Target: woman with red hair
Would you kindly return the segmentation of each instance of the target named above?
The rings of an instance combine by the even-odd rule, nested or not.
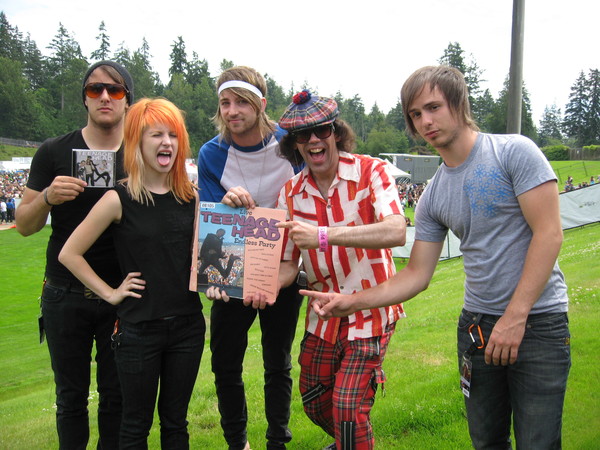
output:
[[[152,424],[157,395],[161,432],[161,448],[189,448],[187,409],[199,367],[204,345],[205,324],[198,293],[188,290],[189,283],[195,212],[197,193],[185,170],[185,161],[190,155],[189,138],[181,111],[167,99],[146,99],[139,101],[130,108],[125,121],[124,142],[125,146],[124,163],[127,178],[105,194],[67,241],[58,258],[85,286],[109,303],[119,305],[118,318],[112,338],[123,397],[123,418],[120,437],[120,448],[147,448],[147,438]],[[118,286],[111,286],[99,277],[86,259],[86,252],[107,227],[112,227],[123,282]]]

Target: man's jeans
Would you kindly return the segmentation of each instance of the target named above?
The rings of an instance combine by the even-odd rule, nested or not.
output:
[[[133,448],[138,449],[147,448],[147,438],[152,426],[157,395],[161,435],[161,449],[189,449],[189,435],[187,431],[187,413],[189,403],[198,372],[205,340],[205,321],[202,314],[189,316],[180,316],[135,324],[120,320],[119,330],[115,340],[116,347],[115,354],[123,395],[123,418],[120,443],[121,450]]]
[[[42,312],[56,388],[57,426],[60,449],[86,449],[89,437],[88,404],[91,370],[91,359],[94,339],[96,343],[97,383],[99,396],[98,415],[99,440],[97,445],[99,449],[118,449],[118,438],[121,419],[121,396],[118,377],[113,352],[110,346],[110,339],[116,317],[116,308],[103,300],[93,300],[84,297],[83,293],[68,292],[63,288],[58,288],[46,283],[42,295]]]
[[[570,338],[567,313],[545,313],[529,316],[524,337],[519,349],[516,363],[508,366],[487,365],[484,361],[484,349],[477,349],[471,358],[473,364],[470,397],[465,399],[470,434],[474,447],[478,449],[511,449],[510,437],[511,413],[514,421],[514,431],[517,449],[561,449],[562,413],[568,375],[571,363],[570,354]],[[477,314],[463,310],[458,323],[458,356],[460,369],[463,355],[473,342],[467,330],[476,319]],[[479,323],[486,343],[499,316],[483,315]]]

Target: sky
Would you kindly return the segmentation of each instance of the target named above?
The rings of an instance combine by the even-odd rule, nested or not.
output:
[[[149,46],[154,70],[158,72],[163,83],[168,82],[169,57],[174,43],[181,35],[189,58],[194,52],[207,61],[212,77],[219,74],[221,60],[226,59],[238,65],[249,65],[272,78],[288,92],[292,86],[296,91],[306,84],[319,95],[332,96],[339,92],[346,98],[361,97],[367,113],[375,103],[385,114],[398,103],[402,84],[413,71],[425,65],[437,65],[449,43],[459,42],[467,61],[474,60],[482,71],[482,85],[496,99],[510,70],[513,0],[306,0],[295,2],[283,0],[241,0],[194,2],[188,0],[99,2],[68,0],[0,0],[0,10],[4,12],[10,24],[26,36],[28,32],[44,55],[50,54],[47,47],[58,31],[60,22],[80,45],[86,58],[99,47],[99,25],[104,21],[113,52],[123,43],[132,52],[140,47],[145,36]],[[537,125],[546,107],[554,104],[564,112],[572,86],[582,70],[586,75],[590,69],[600,69],[598,22],[600,2],[592,0],[525,0],[523,79],[531,100],[533,118]]]

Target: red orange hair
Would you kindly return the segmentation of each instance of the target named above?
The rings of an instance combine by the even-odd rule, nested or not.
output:
[[[124,140],[125,147],[124,158],[124,168],[128,175],[127,182],[127,189],[132,198],[141,203],[153,203],[152,194],[143,185],[145,167],[140,146],[143,132],[147,127],[158,124],[165,125],[178,136],[178,149],[173,166],[168,175],[168,181],[171,191],[178,201],[188,202],[195,198],[194,186],[188,177],[184,161],[191,156],[189,137],[182,111],[171,102],[163,98],[142,98],[128,109],[125,121]]]

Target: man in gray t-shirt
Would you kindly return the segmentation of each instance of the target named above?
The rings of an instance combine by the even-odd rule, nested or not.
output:
[[[464,305],[458,324],[458,359],[471,439],[475,448],[510,448],[511,422],[518,448],[560,448],[563,404],[570,364],[567,287],[556,260],[562,243],[562,233],[556,177],[539,148],[527,138],[517,135],[493,135],[481,133],[471,118],[467,87],[461,72],[448,66],[421,68],[411,75],[403,86],[401,95],[404,115],[410,132],[421,137],[439,152],[444,161],[420,198],[415,217],[416,230],[415,239],[408,265],[393,278],[373,288],[349,295],[300,291],[319,300],[313,307],[322,317],[345,316],[357,310],[393,304],[408,300],[428,287],[449,229],[460,239],[466,275]]]
[[[519,135],[494,135],[477,133],[475,142],[467,158],[457,168],[442,164],[425,190],[416,213],[416,240],[431,242],[443,242],[449,228],[460,239],[466,273],[464,307],[471,312],[502,316],[509,304],[522,274],[526,257],[532,238],[532,230],[521,208],[520,196],[545,183],[556,191],[556,177],[548,162],[532,141]],[[530,310],[530,315],[545,312],[567,312],[568,300],[563,276],[554,258],[554,263],[544,288]]]

